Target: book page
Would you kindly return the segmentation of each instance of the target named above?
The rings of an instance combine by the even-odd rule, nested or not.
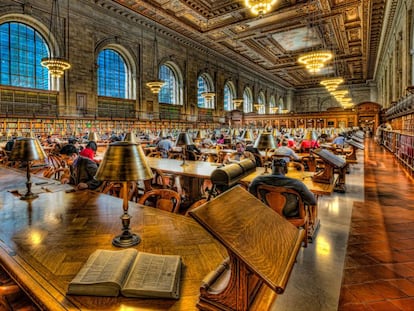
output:
[[[126,280],[121,292],[124,296],[131,297],[154,297],[179,298],[179,283],[181,272],[181,258],[176,255],[160,255],[140,252],[137,257]]]
[[[88,260],[75,277],[69,284],[68,293],[70,294],[87,295],[100,295],[104,296],[112,295],[117,296],[120,288],[137,253],[136,249],[129,249],[120,251],[99,250],[95,251],[88,259]],[[105,291],[105,286],[108,286],[108,291]],[[114,291],[116,288],[116,294]]]

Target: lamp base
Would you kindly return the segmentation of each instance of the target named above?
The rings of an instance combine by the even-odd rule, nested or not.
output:
[[[183,162],[183,163],[179,165],[181,166],[188,166],[190,164]]]
[[[124,232],[124,233],[120,235],[115,237],[112,241],[112,244],[117,247],[122,247],[124,248],[133,246],[138,244],[141,242],[141,238],[137,235],[130,232]]]
[[[21,199],[19,200],[29,200],[34,199],[38,197],[38,195],[30,192],[29,194],[29,192],[27,193],[19,198]]]

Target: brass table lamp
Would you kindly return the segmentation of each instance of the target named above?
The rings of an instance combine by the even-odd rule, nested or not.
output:
[[[268,174],[268,169],[269,163],[267,153],[269,149],[273,149],[277,148],[277,144],[275,138],[272,134],[272,133],[267,132],[265,133],[266,132],[259,134],[259,135],[254,144],[254,148],[256,148],[259,150],[264,150],[265,152],[265,161],[266,161],[264,174]]]
[[[11,153],[10,158],[11,161],[19,161],[26,162],[26,173],[27,179],[26,184],[27,190],[26,194],[20,197],[21,200],[28,200],[33,199],[38,197],[38,195],[31,192],[31,188],[32,184],[30,178],[31,177],[30,172],[31,161],[38,160],[42,161],[46,159],[46,155],[38,139],[28,137],[30,138],[20,138],[15,140]]]
[[[141,145],[125,141],[119,142],[120,141],[109,144],[108,148],[95,176],[96,179],[101,181],[122,182],[123,214],[120,218],[123,226],[122,233],[114,238],[112,242],[113,245],[119,247],[128,247],[139,244],[141,239],[137,234],[131,233],[129,228],[131,216],[128,213],[128,181],[134,181],[151,179],[153,176],[152,170],[147,163],[145,155]]]
[[[191,138],[188,133],[184,132],[181,132],[178,137],[176,141],[176,146],[181,146],[183,151],[183,162],[181,165],[181,166],[185,166],[189,164],[185,163],[186,157],[186,147],[189,145],[193,145],[193,142]]]

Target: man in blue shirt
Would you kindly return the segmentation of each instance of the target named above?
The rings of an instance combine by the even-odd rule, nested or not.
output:
[[[174,146],[171,140],[173,138],[170,136],[166,136],[168,137],[164,138],[158,142],[157,147],[159,151],[160,151],[163,158],[168,158],[168,153],[173,147]]]

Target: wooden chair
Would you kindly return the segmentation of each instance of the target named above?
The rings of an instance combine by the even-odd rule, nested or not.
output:
[[[289,188],[276,186],[266,185],[263,184],[258,186],[257,191],[259,199],[266,204],[280,215],[285,218],[296,227],[303,227],[305,231],[304,242],[304,247],[307,247],[308,239],[308,234],[309,220],[308,211],[300,195],[296,190]],[[295,196],[296,198],[299,210],[299,215],[296,217],[285,217],[283,214],[283,210],[286,204],[287,199],[286,194],[290,194]]]
[[[99,192],[117,197],[122,198],[122,185],[121,183],[113,182],[106,182],[106,181],[96,190]],[[129,186],[128,195],[128,200],[131,201],[137,201],[138,191],[138,187],[136,182],[128,182],[128,188]]]
[[[138,203],[144,205],[153,206],[156,208],[174,213],[178,213],[181,202],[181,198],[180,194],[172,190],[168,189],[154,189],[147,192],[139,199]],[[151,205],[146,204],[148,200],[150,203],[152,199],[156,201]]]
[[[296,169],[297,171],[301,171],[301,172],[305,171],[305,168],[303,164],[299,162],[293,161],[291,161],[287,163],[287,167],[290,168]]]
[[[150,152],[147,156],[147,157],[162,158],[161,152],[157,151],[154,151]]]
[[[208,201],[206,198],[202,198],[204,199],[201,199],[193,203],[188,209],[185,214],[185,216],[190,216],[189,212],[202,205]]]

